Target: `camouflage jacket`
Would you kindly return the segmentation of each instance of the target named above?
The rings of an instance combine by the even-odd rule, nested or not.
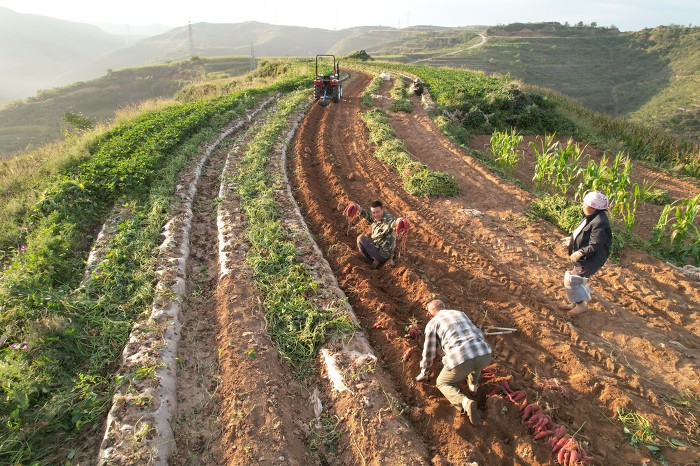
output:
[[[371,214],[371,212],[361,208],[360,216],[372,225],[370,238],[377,247],[381,255],[388,259],[393,255],[396,245],[396,237],[394,231],[394,218],[385,211],[382,217],[379,221],[375,221]]]

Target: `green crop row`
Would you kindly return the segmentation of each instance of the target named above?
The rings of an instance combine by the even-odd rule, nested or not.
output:
[[[420,77],[436,104],[442,109],[449,111],[455,121],[471,134],[489,133],[495,130],[505,131],[513,127],[526,131],[552,132],[559,131],[572,131],[574,127],[570,120],[559,113],[552,102],[540,92],[527,92],[508,76],[488,76],[482,72],[461,69],[441,68],[426,66],[396,64],[392,63],[389,68]],[[362,63],[363,69],[387,68],[387,63]]]
[[[362,117],[366,124],[370,134],[370,141],[376,145],[375,157],[398,171],[403,181],[403,186],[407,193],[418,196],[431,198],[440,197],[448,197],[457,195],[459,190],[456,180],[449,173],[432,171],[423,163],[413,160],[407,151],[406,147],[400,140],[396,139],[395,134],[388,122],[388,116],[383,110],[374,109],[363,114]]]
[[[399,76],[394,78],[394,84],[391,91],[392,102],[389,106],[389,110],[396,112],[402,111],[410,114],[413,110],[413,105],[408,98],[408,87],[405,81],[402,77]]]
[[[154,261],[161,241],[160,232],[167,221],[178,172],[205,141],[212,138],[217,130],[268,94],[306,85],[303,80],[279,84],[263,90],[248,91],[212,100],[176,105],[145,114],[108,132],[91,145],[89,158],[68,166],[46,183],[43,193],[26,222],[27,234],[0,276],[0,464],[63,464],[75,453],[66,446],[81,435],[99,435],[100,419],[106,412],[115,381],[111,373],[127,340],[133,322],[149,311],[153,300],[155,278]],[[122,207],[116,231],[106,248],[104,261],[97,267],[88,283],[82,283],[84,265],[95,235],[115,203]]]
[[[371,107],[373,104],[373,95],[378,95],[382,81],[382,77],[380,75],[376,75],[372,80],[370,84],[366,89],[361,98],[361,105],[367,107]]]
[[[272,336],[281,355],[298,371],[309,367],[309,360],[329,337],[354,331],[353,323],[341,307],[321,308],[312,299],[317,286],[297,257],[297,247],[285,226],[280,214],[281,208],[276,199],[276,175],[270,173],[270,154],[280,137],[282,130],[290,115],[308,99],[308,91],[302,90],[282,100],[277,111],[258,132],[248,146],[235,179],[238,193],[248,223],[247,236],[252,246],[245,257],[252,269],[256,285],[262,294],[267,332]]]

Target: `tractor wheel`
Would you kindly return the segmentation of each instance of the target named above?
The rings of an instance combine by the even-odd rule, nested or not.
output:
[[[321,88],[318,86],[314,86],[314,99],[319,99],[321,95]]]
[[[341,95],[341,91],[340,86],[336,86],[333,91],[332,100],[334,103],[338,103],[340,100]]]

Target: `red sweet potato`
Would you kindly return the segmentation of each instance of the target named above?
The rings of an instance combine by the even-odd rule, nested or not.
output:
[[[551,430],[543,430],[534,435],[533,439],[535,440],[539,440],[551,435],[553,435],[554,432]]]
[[[551,452],[555,453],[563,448],[565,444],[567,444],[571,438],[568,434],[567,434],[560,438],[554,445]]]

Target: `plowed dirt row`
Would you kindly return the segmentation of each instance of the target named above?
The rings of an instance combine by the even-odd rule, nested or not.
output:
[[[637,411],[652,421],[663,436],[682,438],[685,429],[674,416],[675,407],[666,401],[700,389],[697,367],[700,295],[698,282],[641,253],[630,251],[620,264],[609,262],[591,284],[596,292],[591,311],[572,322],[556,306],[563,298],[561,279],[568,262],[557,241],[565,233],[544,222],[528,222],[524,213],[531,199],[528,193],[494,176],[441,135],[418,105],[412,114],[393,115],[391,122],[399,139],[406,143],[411,154],[434,170],[448,171],[459,181],[460,196],[446,200],[424,200],[406,194],[397,173],[372,157],[373,148],[360,117],[359,97],[371,78],[357,72],[345,83],[342,103],[325,108],[312,106],[293,140],[289,171],[302,212],[380,358],[409,409],[408,417],[433,453],[433,464],[552,464],[554,459],[545,443],[534,441],[521,422],[517,406],[499,397],[485,399],[491,385],[483,382],[478,395],[484,425],[474,428],[448,404],[434,386],[439,360],[429,383],[414,383],[420,357],[420,343],[404,337],[404,326],[415,318],[426,324],[425,303],[435,296],[445,300],[448,306],[465,311],[476,324],[518,328],[517,334],[491,337],[497,381],[510,378],[511,386],[527,390],[528,398],[547,408],[601,464],[639,464],[650,459],[648,450],[631,448],[615,415],[618,407]],[[407,251],[396,265],[369,271],[355,251],[355,235],[366,231],[366,225],[356,224],[349,229],[341,210],[351,201],[366,206],[380,198],[393,214],[411,220]],[[688,464],[698,459],[697,447],[677,450],[666,448],[662,454],[673,464]],[[372,329],[374,322],[388,316],[390,324],[387,329]],[[416,348],[406,364],[400,357],[411,347]]]
[[[306,390],[295,381],[289,368],[279,356],[264,328],[264,319],[260,299],[245,261],[246,241],[243,234],[246,224],[237,198],[230,193],[230,179],[252,136],[272,109],[263,113],[246,133],[229,136],[212,154],[204,168],[193,206],[194,215],[189,247],[187,300],[183,308],[183,324],[178,356],[177,410],[173,424],[177,449],[169,463],[175,465],[223,464],[234,465],[290,465],[321,464],[318,456],[309,449],[309,425],[314,415]],[[217,228],[217,209],[225,212],[226,223],[224,236]],[[218,254],[217,237],[226,237],[227,243],[222,255]]]

